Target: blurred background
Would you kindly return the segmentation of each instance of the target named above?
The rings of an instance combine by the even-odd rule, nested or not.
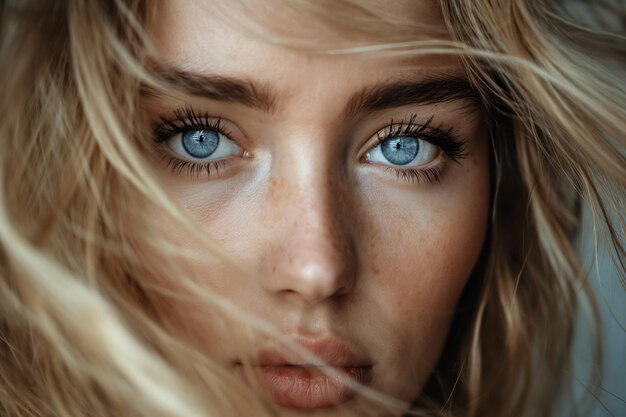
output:
[[[557,417],[570,417],[574,416],[587,417],[626,417],[626,290],[623,286],[601,239],[598,243],[596,262],[593,262],[594,242],[590,211],[585,209],[583,233],[579,245],[582,256],[590,273],[590,280],[595,292],[602,320],[604,365],[602,378],[599,385],[592,381],[592,373],[599,368],[593,357],[594,334],[588,307],[584,306],[579,314],[574,356],[574,404],[564,396],[561,400]]]

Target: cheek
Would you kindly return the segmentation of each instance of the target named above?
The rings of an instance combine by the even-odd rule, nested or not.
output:
[[[226,187],[214,187],[211,193],[206,193],[206,184],[185,184],[180,181],[172,180],[170,176],[163,176],[162,181],[170,195],[201,228],[200,232],[217,246],[218,250],[208,250],[188,232],[160,209],[155,207],[146,209],[153,225],[164,236],[168,246],[182,250],[188,256],[172,256],[170,265],[175,268],[166,275],[158,271],[147,274],[147,293],[154,305],[161,320],[171,332],[192,345],[212,359],[223,364],[232,356],[232,350],[241,347],[238,341],[239,333],[244,332],[241,320],[224,312],[210,300],[217,298],[220,303],[231,302],[235,306],[253,310],[257,309],[255,302],[258,298],[255,285],[241,275],[231,263],[222,259],[219,254],[227,250],[229,256],[248,260],[244,254],[254,253],[250,237],[251,229],[243,227],[242,219],[248,216],[247,210],[257,204],[243,199],[234,201],[227,196],[233,191]],[[162,255],[149,246],[143,250],[148,259]],[[219,335],[220,343],[215,343],[215,335]],[[206,291],[206,297],[201,296],[200,291]],[[237,267],[249,266],[238,263]],[[188,277],[190,285],[184,283]],[[241,194],[251,196],[250,192]],[[231,351],[225,352],[225,346]]]
[[[378,196],[376,200],[366,201],[363,206],[370,207],[366,212],[368,226],[364,228],[370,236],[363,236],[361,241],[368,242],[366,250],[371,260],[369,268],[375,271],[384,271],[385,278],[379,284],[397,296],[397,302],[404,305],[411,294],[427,289],[430,295],[442,288],[445,292],[462,287],[473,267],[483,244],[487,225],[489,201],[489,182],[486,164],[473,165],[470,160],[468,169],[456,169],[454,180],[445,178],[441,184],[424,185],[424,189],[398,191],[390,188],[387,184],[372,184],[366,195]]]
[[[361,236],[361,241],[370,243],[364,248],[365,269],[370,272],[364,278],[370,300],[375,300],[372,309],[389,334],[384,346],[380,345],[390,364],[390,369],[394,369],[415,387],[421,386],[432,371],[443,345],[457,300],[476,263],[483,245],[487,224],[489,201],[489,175],[486,161],[470,161],[465,162],[465,168],[457,167],[453,176],[445,177],[442,183],[399,192],[397,188],[372,183],[366,195],[380,196],[375,200],[366,202],[368,226],[363,228],[369,236]],[[405,384],[398,390],[407,389]]]

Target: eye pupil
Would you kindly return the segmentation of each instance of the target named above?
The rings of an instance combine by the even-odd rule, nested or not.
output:
[[[182,133],[182,145],[186,152],[191,156],[195,158],[206,158],[212,154],[217,148],[219,144],[219,135],[216,131],[208,130],[191,130]]]
[[[385,158],[390,162],[396,165],[405,165],[411,162],[416,157],[419,150],[419,140],[414,137],[396,137],[387,139],[381,143],[381,150]]]

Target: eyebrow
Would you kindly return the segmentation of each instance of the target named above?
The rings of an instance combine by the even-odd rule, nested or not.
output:
[[[352,117],[358,114],[378,111],[410,105],[420,105],[442,103],[457,100],[469,100],[471,105],[480,105],[480,96],[466,79],[454,76],[440,76],[415,81],[407,80],[383,82],[366,87],[352,95],[344,109],[344,117]],[[153,74],[173,87],[188,94],[225,102],[235,102],[267,112],[276,112],[279,94],[265,83],[234,77],[210,74],[201,74],[171,67],[157,67],[152,70]],[[144,93],[148,95],[156,94],[151,88],[144,88]]]
[[[240,103],[247,106],[257,108],[267,112],[275,111],[277,102],[276,95],[269,86],[249,80],[210,74],[206,75],[175,68],[163,67],[157,67],[150,70],[156,77],[172,87],[190,95],[203,97],[219,101]],[[152,88],[146,87],[143,92],[148,95],[154,95],[155,93]]]
[[[468,100],[474,105],[480,105],[480,96],[467,80],[459,77],[439,77],[415,81],[403,81],[388,83],[382,83],[365,88],[353,95],[346,107],[346,115],[353,116],[360,113],[377,111],[410,105],[421,105],[441,103],[457,100]]]

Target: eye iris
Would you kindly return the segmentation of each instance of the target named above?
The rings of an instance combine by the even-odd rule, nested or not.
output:
[[[194,130],[190,131],[182,132],[182,144],[185,151],[195,158],[205,158],[211,155],[216,150],[219,143],[219,136],[217,132],[210,130]]]
[[[405,165],[412,161],[416,156],[419,150],[419,142],[417,138],[413,137],[398,137],[387,139],[381,143],[381,150],[383,154],[388,161],[396,165]]]

